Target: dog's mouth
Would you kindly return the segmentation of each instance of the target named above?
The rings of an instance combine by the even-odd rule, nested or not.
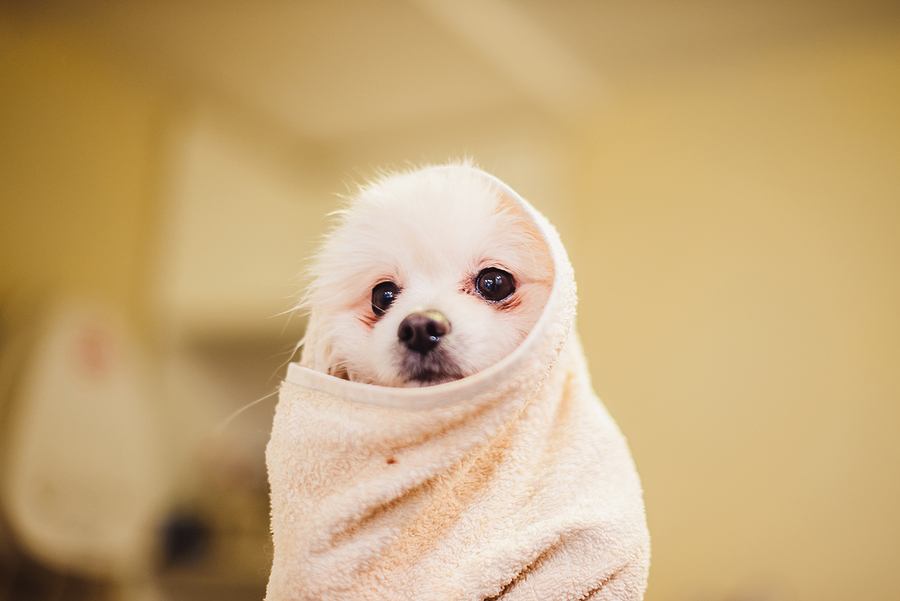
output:
[[[430,386],[457,380],[466,376],[453,361],[445,353],[438,351],[433,351],[423,356],[414,352],[405,352],[400,367],[401,376],[409,386]]]
[[[425,370],[408,375],[407,382],[421,386],[430,386],[457,380],[465,376],[458,372],[440,372]]]

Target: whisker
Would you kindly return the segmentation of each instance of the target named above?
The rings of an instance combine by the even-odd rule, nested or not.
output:
[[[236,417],[247,409],[277,394],[280,391],[276,390],[244,406],[236,411],[231,415],[220,423],[213,431],[217,434],[222,434],[226,428],[231,422]]]

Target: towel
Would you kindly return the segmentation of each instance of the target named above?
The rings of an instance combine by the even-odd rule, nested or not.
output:
[[[270,483],[274,556],[266,601],[308,600],[630,600],[643,598],[649,564],[649,540],[639,479],[624,438],[593,391],[580,343],[573,330],[577,295],[573,271],[556,231],[534,208],[496,178],[483,174],[532,219],[547,243],[555,268],[553,288],[542,315],[521,345],[502,361],[477,374],[449,383],[423,388],[389,388],[347,381],[291,363],[281,390],[266,455]]]

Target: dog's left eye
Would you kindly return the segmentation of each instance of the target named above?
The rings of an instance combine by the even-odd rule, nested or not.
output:
[[[387,281],[378,284],[373,288],[371,301],[374,314],[379,317],[383,315],[399,293],[399,288],[393,282]]]
[[[488,268],[481,271],[476,280],[476,288],[479,294],[485,299],[491,301],[500,301],[510,296],[515,290],[515,284],[513,276],[507,272],[496,268]]]

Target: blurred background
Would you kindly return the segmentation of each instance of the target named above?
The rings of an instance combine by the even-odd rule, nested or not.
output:
[[[303,317],[287,314],[303,284],[297,276],[349,185],[385,169],[469,156],[518,190],[556,224],[574,262],[581,295],[578,322],[596,389],[628,438],[643,483],[654,552],[647,601],[900,600],[900,228],[900,6],[895,1],[529,0],[340,0],[65,2],[0,3],[0,563],[0,599],[262,599],[271,559],[264,451],[279,382],[303,329]]]

